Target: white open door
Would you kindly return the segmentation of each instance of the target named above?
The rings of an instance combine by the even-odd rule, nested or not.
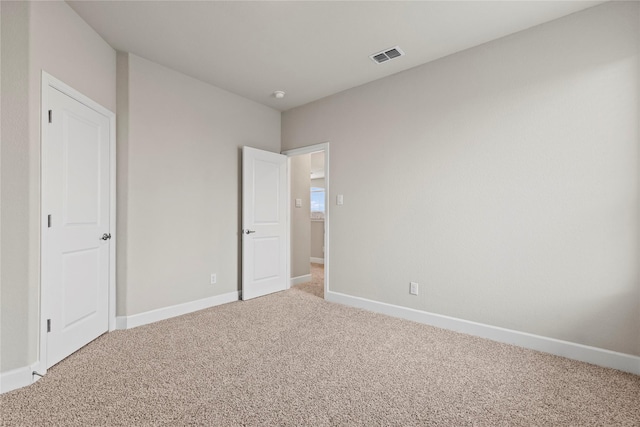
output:
[[[287,265],[287,172],[287,156],[243,146],[243,188],[242,223],[242,299],[245,300],[287,289],[286,269]]]
[[[109,327],[111,232],[111,164],[110,156],[112,139],[110,118],[48,85],[46,92],[48,115],[43,124],[43,175],[42,290],[44,294],[42,313],[46,320],[46,368],[50,367],[107,331]]]

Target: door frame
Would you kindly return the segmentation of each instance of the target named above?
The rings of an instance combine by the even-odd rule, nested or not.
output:
[[[329,175],[330,167],[330,141],[325,142],[303,147],[282,151],[281,154],[288,156],[287,179],[287,191],[288,197],[287,220],[287,230],[290,230],[291,224],[291,169],[290,165],[291,161],[291,157],[323,151],[324,153],[325,194],[324,245],[324,296],[325,300],[329,291],[330,247],[329,243],[330,217],[330,205],[329,201],[330,187],[330,179]],[[291,264],[291,233],[287,234],[287,288],[290,288]]]
[[[109,157],[110,179],[110,208],[109,231],[113,236],[110,242],[109,254],[108,283],[109,292],[108,311],[108,331],[116,330],[116,184],[116,115],[112,112],[78,91],[42,70],[41,89],[40,158],[40,259],[39,292],[39,341],[37,369],[41,375],[47,372],[47,324],[46,315],[49,311],[50,303],[47,297],[46,283],[48,268],[44,249],[47,237],[45,230],[48,226],[44,191],[48,160],[45,155],[44,144],[49,140],[48,127],[48,112],[50,103],[48,93],[50,87],[57,90],[101,114],[107,117],[109,121],[109,135],[110,153]]]

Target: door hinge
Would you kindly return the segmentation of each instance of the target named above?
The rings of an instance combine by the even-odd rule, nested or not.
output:
[[[52,123],[52,110],[48,110],[48,122],[51,123]]]
[[[47,319],[47,331],[48,333],[51,332],[51,319]]]
[[[51,228],[52,224],[52,216],[50,213],[47,218],[47,222],[48,228]]]

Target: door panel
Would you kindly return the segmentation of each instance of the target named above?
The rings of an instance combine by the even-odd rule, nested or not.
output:
[[[110,240],[100,239],[105,234],[109,234],[110,216],[110,125],[109,118],[53,88],[48,87],[48,107],[52,112],[52,121],[47,126],[47,136],[43,141],[43,215],[51,215],[51,226],[43,229],[43,290],[48,301],[46,315],[52,327],[47,335],[47,369],[108,330],[109,314],[109,272]]]
[[[64,221],[66,226],[91,224],[96,225],[99,221],[101,195],[100,180],[100,151],[101,147],[100,134],[100,127],[95,123],[91,123],[71,112],[65,111],[62,119],[64,120],[63,127],[64,161],[63,169],[65,186],[64,190],[65,204]]]
[[[90,249],[81,251],[69,253],[63,253],[62,258],[62,280],[63,288],[61,289],[63,296],[62,301],[63,305],[62,310],[64,317],[64,321],[61,326],[63,330],[84,319],[98,312],[98,300],[99,278],[95,273],[99,268],[99,252],[95,249]]]
[[[258,282],[276,277],[279,272],[279,263],[278,263],[280,239],[276,237],[268,237],[262,238],[254,236],[253,241],[254,252],[253,250],[253,261],[254,281]]]
[[[287,157],[280,154],[244,147],[243,152],[243,226],[242,249],[242,299],[244,300],[283,290],[287,288],[286,269],[286,213],[287,201],[286,197]]]
[[[260,224],[264,225],[271,224],[277,224],[279,220],[279,202],[280,196],[279,191],[280,179],[279,172],[279,163],[262,161],[258,159],[254,159],[252,163],[254,170],[252,175],[255,201],[251,213],[254,224]]]

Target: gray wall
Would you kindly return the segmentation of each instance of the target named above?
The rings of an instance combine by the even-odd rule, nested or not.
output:
[[[325,179],[323,178],[318,178],[314,179],[311,179],[310,182],[311,182],[310,186],[313,187],[321,188],[325,188]]]
[[[330,140],[332,195],[344,194],[344,206],[331,206],[331,290],[346,294],[640,356],[639,193],[638,125],[639,109],[639,3],[607,3],[283,113],[283,150]],[[409,296],[409,281],[420,283],[420,296]]]
[[[324,253],[323,249],[324,245],[324,220],[312,220],[311,223],[311,238],[310,236],[311,243],[310,256],[316,258],[324,258]]]
[[[28,281],[29,248],[27,239],[22,236],[28,236],[29,224],[27,220],[29,212],[28,191],[28,136],[29,132],[28,113],[28,3],[0,2],[1,20],[1,77],[0,98],[2,113],[0,127],[1,152],[0,156],[1,186],[0,224],[2,231],[0,267],[0,367],[3,371],[26,364],[29,358],[28,334],[31,332],[28,325],[29,302]]]
[[[119,54],[118,96],[120,128],[118,176],[118,248],[120,252],[118,269],[119,315],[130,315],[239,290],[240,168],[241,146],[246,145],[274,152],[280,152],[280,113],[274,110],[194,79],[134,55]],[[210,285],[210,273],[217,273],[217,285]]]
[[[129,53],[117,52],[117,81],[116,90],[117,94],[116,133],[116,207],[117,211],[116,220],[116,316],[126,315],[126,298],[127,290],[126,285],[128,235],[128,223],[127,219],[128,205],[128,196],[127,187],[128,183],[129,133]]]
[[[311,223],[311,243],[310,256],[316,258],[324,258],[324,221],[318,220],[312,220]],[[321,188],[325,188],[325,178],[317,178],[311,180],[311,187]]]
[[[2,2],[2,156],[2,257],[1,276],[2,284],[0,308],[2,314],[0,371],[4,372],[33,363],[37,357],[39,305],[39,273],[40,159],[40,102],[41,70],[47,72],[78,90],[110,110],[115,111],[116,103],[115,78],[116,52],[103,40],[64,2],[34,2],[24,3]]]
[[[310,178],[311,158],[310,154],[295,156],[290,158],[291,216],[291,278],[310,274],[310,263],[309,265],[311,239],[310,200]],[[302,208],[295,208],[295,199],[302,199]]]

